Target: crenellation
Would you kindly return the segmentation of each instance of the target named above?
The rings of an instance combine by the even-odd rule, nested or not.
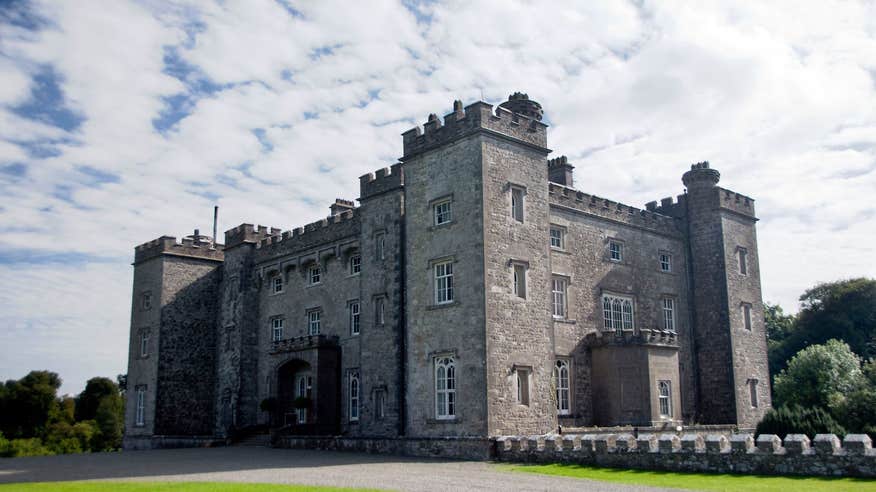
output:
[[[360,178],[360,201],[380,195],[387,192],[403,188],[404,184],[404,170],[401,163],[397,163],[387,168],[378,169],[375,173],[364,174]]]
[[[158,238],[136,246],[134,264],[138,264],[150,259],[165,255],[189,257],[221,262],[224,257],[223,251],[225,246],[209,241],[205,241],[206,236],[186,236],[179,241],[173,236],[162,236]]]
[[[751,198],[736,192],[720,187],[716,187],[720,202],[720,208],[727,210],[755,219],[754,200]]]
[[[360,226],[360,209],[356,208],[325,218],[285,232],[280,232],[280,229],[272,228],[271,234],[261,239],[256,246],[256,262],[260,263],[276,257],[312,248],[315,245],[334,242],[358,234]]]

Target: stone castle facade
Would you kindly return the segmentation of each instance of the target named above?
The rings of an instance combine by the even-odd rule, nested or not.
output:
[[[226,232],[224,245],[197,233],[180,241],[167,235],[136,247],[126,414],[125,447],[139,448],[217,440],[254,426],[270,426],[279,434],[418,439],[484,439],[504,435],[534,435],[583,426],[725,424],[751,429],[771,405],[753,199],[717,186],[720,174],[706,163],[695,164],[682,178],[686,193],[638,209],[574,189],[571,166],[565,157],[550,159],[541,106],[519,92],[496,108],[481,101],[465,107],[458,100],[443,121],[433,114],[423,126],[403,133],[403,156],[398,164],[361,177],[359,203],[337,199],[327,219],[290,231],[243,224]]]

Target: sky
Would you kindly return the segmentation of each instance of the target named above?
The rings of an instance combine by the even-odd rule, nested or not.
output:
[[[707,160],[722,173],[721,185],[756,199],[763,298],[796,312],[800,293],[819,282],[876,274],[876,5],[873,1],[753,2],[611,1],[583,2],[447,1],[299,2],[290,0],[162,1],[0,1],[0,380],[17,379],[36,368],[60,373],[63,393],[79,393],[88,378],[126,372],[134,246],[165,234],[178,237],[212,228],[212,205],[219,205],[219,231],[247,222],[289,229],[323,218],[334,198],[357,198],[359,175],[393,164],[402,153],[401,133],[425,122],[429,113],[451,113],[453,101],[499,103],[518,90],[543,104],[552,156],[566,155],[574,166],[577,189],[635,206],[682,193],[681,175],[692,163]]]

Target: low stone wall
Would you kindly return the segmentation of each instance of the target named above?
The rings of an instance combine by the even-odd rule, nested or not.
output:
[[[210,436],[146,436],[142,437],[132,436],[127,436],[123,438],[122,450],[138,450],[159,449],[180,448],[211,447],[222,446],[226,445],[226,440]]]
[[[876,454],[869,435],[847,435],[843,441],[833,434],[819,434],[811,441],[806,435],[788,435],[783,441],[776,435],[760,435],[755,442],[751,434],[712,434],[690,433],[680,436],[673,434],[640,434],[637,438],[630,434],[611,434],[576,436],[520,437],[504,437],[497,439],[496,457],[499,461],[536,463],[559,462],[622,468],[697,472],[832,476],[876,477]]]
[[[458,459],[487,460],[493,458],[494,441],[486,438],[369,438],[347,437],[322,437],[280,436],[275,439],[274,446],[282,448],[330,450],[337,451],[350,451],[424,457],[440,457]]]

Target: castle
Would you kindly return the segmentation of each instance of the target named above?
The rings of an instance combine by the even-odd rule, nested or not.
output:
[[[535,435],[584,426],[726,424],[752,429],[771,404],[753,199],[718,186],[719,173],[706,163],[695,164],[683,176],[684,194],[635,208],[574,189],[572,166],[565,157],[548,159],[547,129],[540,104],[517,92],[496,108],[481,101],[465,107],[457,100],[443,120],[432,114],[424,125],[403,133],[403,155],[398,164],[361,177],[359,203],[337,199],[326,219],[290,231],[243,224],[225,232],[224,245],[197,233],[179,241],[166,235],[136,247],[124,444],[127,449],[210,443],[255,426],[270,426],[278,435],[394,439],[485,439],[505,435]]]

